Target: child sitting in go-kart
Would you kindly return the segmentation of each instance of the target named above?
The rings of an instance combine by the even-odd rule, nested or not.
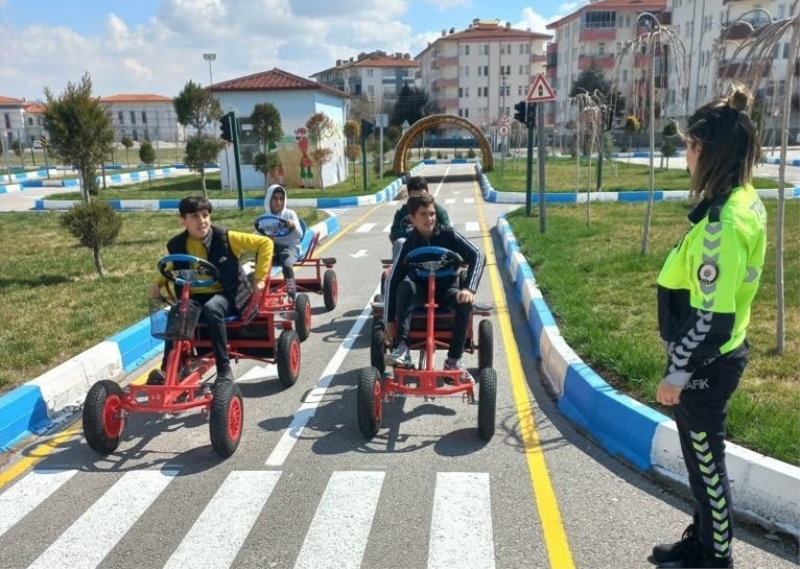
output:
[[[427,180],[421,176],[415,176],[408,179],[406,183],[407,198],[407,203],[400,207],[395,214],[390,230],[389,238],[392,244],[392,261],[396,260],[405,241],[412,228],[409,218],[408,202],[412,197],[427,194],[428,188]],[[435,208],[437,221],[440,225],[450,225],[449,217],[445,208],[439,204],[435,204]]]
[[[188,254],[208,261],[218,269],[219,280],[210,286],[191,290],[191,301],[202,305],[200,318],[207,326],[214,354],[218,380],[233,379],[228,350],[225,317],[233,313],[244,314],[253,293],[251,281],[244,271],[239,261],[242,251],[256,252],[257,256],[254,276],[256,289],[262,293],[264,286],[264,280],[270,268],[274,247],[270,239],[260,235],[227,230],[226,228],[212,225],[211,216],[213,206],[209,200],[201,196],[185,197],[179,203],[180,223],[186,230],[167,241],[168,254]],[[165,381],[164,372],[173,343],[166,340],[161,368],[150,372],[147,381],[148,385],[163,385]],[[159,299],[161,287],[166,286],[166,278],[160,274],[151,286],[150,298]]]
[[[468,266],[466,273],[459,272],[452,276],[438,279],[436,285],[436,302],[439,306],[454,309],[455,318],[444,370],[461,369],[465,381],[473,381],[462,361],[462,357],[474,302],[474,296],[479,284],[485,264],[485,256],[476,246],[450,226],[438,223],[434,198],[428,192],[408,199],[408,210],[413,228],[403,245],[397,260],[393,264],[386,284],[384,317],[386,324],[385,339],[390,342],[396,338],[396,348],[385,357],[385,364],[395,366],[410,366],[412,362],[408,339],[414,306],[427,302],[427,287],[416,280],[416,275],[409,273],[405,258],[413,249],[429,246],[446,248],[460,255]]]
[[[288,295],[294,301],[297,291],[293,267],[299,257],[303,233],[299,218],[295,211],[286,207],[288,199],[286,189],[278,184],[272,184],[267,190],[264,201],[264,208],[266,213],[271,213],[279,218],[289,232],[285,235],[271,237],[275,244],[274,265],[281,265]]]

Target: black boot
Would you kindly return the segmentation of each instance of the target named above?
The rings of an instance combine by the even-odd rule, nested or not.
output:
[[[652,560],[661,567],[666,563],[681,562],[686,559],[692,554],[700,551],[700,543],[695,531],[695,524],[690,524],[685,530],[680,541],[670,544],[660,544],[653,547],[652,554]]]

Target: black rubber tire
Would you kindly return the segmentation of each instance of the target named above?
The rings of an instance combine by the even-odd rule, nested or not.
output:
[[[368,439],[372,439],[377,433],[380,427],[382,416],[382,392],[381,375],[378,370],[372,367],[368,367],[361,370],[358,383],[357,400],[357,412],[359,428],[363,435]]]
[[[478,356],[479,370],[493,367],[493,325],[490,319],[484,319],[480,321],[478,331]]]
[[[480,370],[480,380],[478,410],[478,432],[481,439],[488,441],[494,436],[495,430],[497,377],[494,368],[484,368]]]
[[[103,455],[107,455],[115,451],[119,445],[126,421],[119,414],[124,393],[123,389],[115,382],[111,380],[102,380],[97,382],[91,387],[86,396],[82,414],[84,435],[89,446],[96,452]]]
[[[228,458],[235,452],[239,445],[243,431],[244,415],[243,397],[239,386],[231,380],[218,380],[213,389],[213,398],[210,413],[209,425],[211,444],[216,453],[223,458]]]
[[[304,293],[298,293],[295,299],[294,307],[297,314],[297,319],[295,323],[295,329],[299,338],[300,342],[304,342],[309,337],[311,328],[311,304],[308,295]]]
[[[370,357],[371,365],[378,370],[381,375],[385,373],[385,364],[384,360],[385,352],[384,348],[385,344],[384,339],[385,327],[383,321],[378,321],[373,324],[372,330],[370,352]]]
[[[282,330],[278,338],[276,357],[279,381],[283,386],[288,388],[295,384],[299,376],[301,361],[301,352],[300,341],[297,333],[293,330]]]
[[[323,279],[323,295],[325,307],[328,311],[332,311],[336,307],[338,300],[338,282],[335,271],[329,269],[324,272]]]

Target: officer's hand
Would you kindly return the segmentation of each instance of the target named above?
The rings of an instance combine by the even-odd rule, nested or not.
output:
[[[456,299],[459,304],[465,303],[474,303],[474,294],[470,290],[466,289],[461,289],[457,294]]]
[[[657,388],[656,394],[656,398],[659,403],[669,406],[680,404],[680,397],[683,387],[672,385],[663,380],[662,380]]]

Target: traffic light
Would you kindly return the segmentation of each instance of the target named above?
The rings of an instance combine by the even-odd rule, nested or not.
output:
[[[229,142],[233,142],[233,136],[231,120],[232,117],[230,113],[226,113],[228,114],[223,115],[220,121],[221,133],[220,137],[221,139]]]
[[[514,105],[515,112],[514,117],[519,123],[527,124],[526,121],[527,101],[521,101]]]
[[[527,127],[532,129],[536,127],[536,123],[537,105],[536,103],[529,103],[527,111],[526,123]]]
[[[375,129],[375,124],[365,119],[361,119],[361,125],[360,123],[361,131],[361,135],[362,139],[365,139],[374,133]]]

